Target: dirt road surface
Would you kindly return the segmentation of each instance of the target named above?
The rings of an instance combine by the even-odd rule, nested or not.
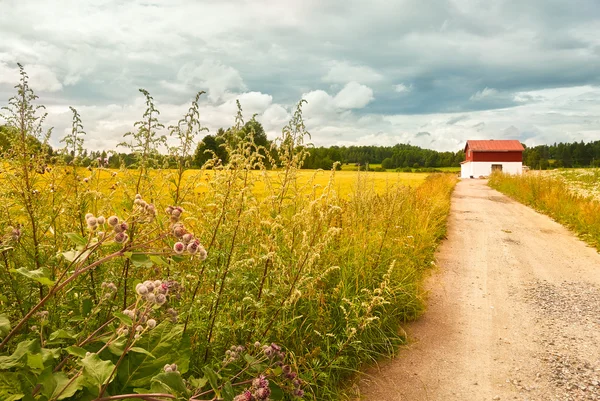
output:
[[[407,327],[411,343],[393,360],[384,362],[368,370],[359,383],[360,398],[368,401],[537,400],[600,400],[600,254],[553,220],[526,207],[489,188],[484,180],[463,180],[458,184],[453,196],[447,239],[441,244],[438,255],[438,269],[428,280],[428,309],[422,318]]]

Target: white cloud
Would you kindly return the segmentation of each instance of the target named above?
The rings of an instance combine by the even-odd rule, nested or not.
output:
[[[394,86],[394,88],[395,92],[402,93],[407,93],[412,91],[412,85],[406,86],[405,84],[401,83]]]
[[[496,96],[498,93],[497,89],[485,87],[483,90],[477,92],[470,97],[470,100],[478,101],[479,100]]]
[[[374,83],[383,80],[383,76],[372,68],[367,66],[355,65],[345,62],[335,61],[330,64],[329,72],[321,79],[325,82],[334,83],[346,83],[354,81],[369,83]]]
[[[27,65],[26,72],[29,77],[29,84],[34,90],[52,92],[60,91],[62,89],[62,85],[59,81],[54,73],[46,66],[37,64]],[[18,81],[20,79],[18,67],[12,67],[0,61],[0,84],[8,84],[14,86]]]
[[[211,59],[206,59],[201,64],[193,63],[185,64],[179,71],[177,77],[179,81],[186,85],[197,88],[207,88],[209,100],[218,101],[224,98],[227,93],[232,90],[244,90],[246,87],[240,74],[236,69]]]
[[[349,82],[335,97],[333,100],[336,107],[343,109],[358,109],[363,108],[373,100],[373,90],[367,86],[354,82]]]

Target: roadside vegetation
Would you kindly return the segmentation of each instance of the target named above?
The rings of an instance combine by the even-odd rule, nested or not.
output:
[[[252,123],[245,122],[241,106],[222,144],[223,155],[208,149],[200,171],[187,171],[204,130],[197,96],[176,126],[164,127],[151,94],[140,89],[148,108],[122,142],[135,164],[111,170],[109,158],[99,154],[91,163],[85,162],[85,118],[73,109],[72,128],[62,140],[65,148],[52,152],[47,143],[52,133],[45,125],[45,114],[21,67],[21,79],[2,114],[5,120],[3,162],[0,168],[0,286],[0,399],[5,400],[211,400],[246,400],[339,399],[340,384],[362,364],[392,353],[404,339],[400,325],[418,316],[424,308],[420,284],[423,273],[433,264],[434,252],[444,233],[455,177],[449,174],[419,175],[420,183],[410,186],[392,181],[374,182],[372,173],[354,173],[353,182],[339,186],[338,171],[300,171],[308,155],[307,133],[302,118],[302,101],[278,139],[267,146],[257,143]],[[168,134],[171,138],[167,169],[161,164],[167,156],[158,153]]]
[[[559,175],[551,174],[530,173],[521,175],[511,175],[499,173],[493,174],[488,181],[490,186],[520,202],[532,207],[537,210],[552,217],[558,222],[573,230],[583,239],[600,250],[600,201],[597,196],[598,180],[599,175],[597,170],[592,170],[580,172],[566,170]],[[582,182],[590,185],[595,190],[582,191]]]

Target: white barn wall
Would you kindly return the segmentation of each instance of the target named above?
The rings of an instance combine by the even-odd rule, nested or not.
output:
[[[503,173],[516,174],[522,174],[522,162],[475,162],[469,161],[461,164],[461,178],[469,178],[472,176],[477,179],[480,176],[487,176],[491,175],[492,164],[493,165],[501,164]]]

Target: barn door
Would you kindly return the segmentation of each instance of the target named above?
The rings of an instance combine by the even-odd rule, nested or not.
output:
[[[502,169],[502,165],[500,164],[492,164],[491,168],[492,172],[496,171],[500,171],[501,173]]]

